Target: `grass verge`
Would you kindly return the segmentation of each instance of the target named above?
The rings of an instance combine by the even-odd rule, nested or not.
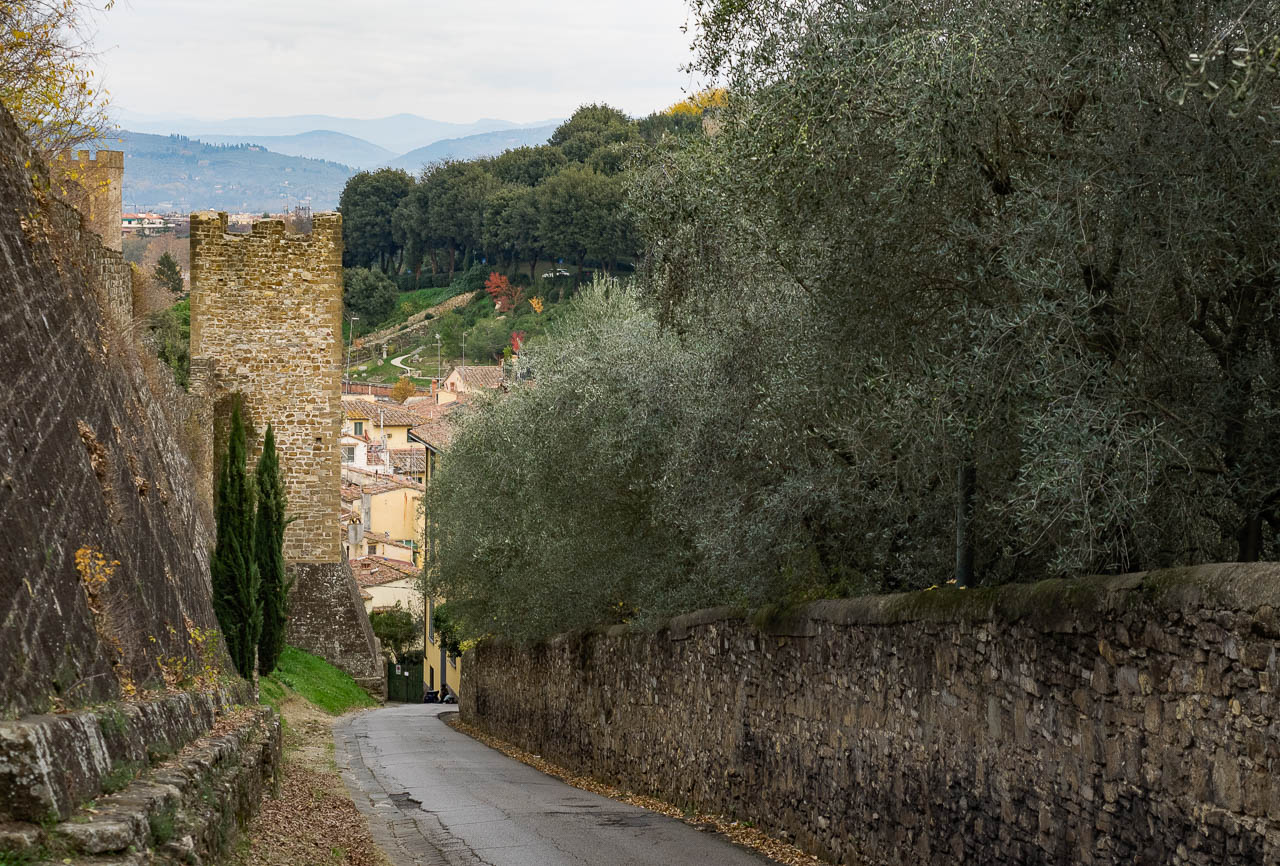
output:
[[[230,852],[217,865],[223,866],[392,866],[371,838],[366,823],[352,801],[334,762],[331,709],[370,705],[372,701],[347,676],[321,660],[293,648],[287,649],[276,674],[259,679],[260,700],[278,710],[284,721],[284,755],[276,791],[263,799],[261,809]],[[307,694],[327,696],[328,706],[323,708],[307,698]],[[152,828],[153,835],[162,835],[165,829],[163,822]]]
[[[292,647],[286,647],[273,674],[260,680],[260,693],[264,702],[278,709],[285,696],[284,686],[331,715],[338,715],[351,709],[377,706],[377,702],[348,675],[318,657]]]

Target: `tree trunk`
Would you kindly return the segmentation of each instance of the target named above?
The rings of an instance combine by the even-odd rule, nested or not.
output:
[[[449,249],[449,265],[448,274],[451,280],[455,272],[456,258],[456,247],[452,246]]]
[[[433,278],[439,273],[438,256],[438,250],[432,246],[430,253],[431,271]]]
[[[530,277],[531,283],[536,277],[536,269],[538,261],[536,255],[532,260],[530,266]]]
[[[1238,552],[1237,561],[1244,562],[1256,562],[1260,559],[1262,546],[1262,529],[1263,517],[1261,513],[1254,513],[1247,516],[1246,520],[1237,533]]]
[[[976,468],[971,458],[964,458],[957,468],[957,494],[955,538],[956,552],[954,577],[956,586],[960,588],[972,586],[974,581],[974,544],[972,523],[974,507],[976,480]]]

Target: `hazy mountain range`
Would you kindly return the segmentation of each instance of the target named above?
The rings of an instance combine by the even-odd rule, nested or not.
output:
[[[523,146],[533,146],[546,143],[557,127],[558,122],[536,127],[512,129],[441,140],[413,150],[383,164],[396,168],[401,168],[416,174],[426,165],[442,159],[473,159],[496,155],[507,150]]]
[[[276,153],[255,145],[213,145],[177,135],[152,135],[126,131],[108,146],[125,150],[123,197],[125,211],[187,212],[208,209],[236,212],[278,212],[308,201],[314,209],[332,209],[353,169],[338,163]]]
[[[545,143],[560,121],[552,120],[523,126],[504,120],[482,119],[470,124],[443,122],[406,114],[369,120],[315,115],[210,120],[171,115],[143,115],[119,111],[116,120],[126,129],[104,147],[123,147],[126,154],[124,186],[125,210],[187,211],[209,208],[250,212],[283,210],[305,201],[314,209],[334,209],[346,180],[357,171],[387,166],[418,173],[426,164],[446,158],[471,159],[495,155],[511,148]]]
[[[320,131],[333,132],[360,139],[396,154],[402,154],[446,138],[460,138],[482,133],[511,129],[537,127],[558,123],[556,118],[526,123],[484,118],[471,123],[458,123],[435,120],[409,114],[370,119],[347,118],[324,115],[302,115],[211,120],[177,115],[149,115],[120,110],[115,113],[117,123],[124,129],[153,134],[179,134],[203,140],[209,135],[233,140],[237,143],[264,136],[285,137]]]

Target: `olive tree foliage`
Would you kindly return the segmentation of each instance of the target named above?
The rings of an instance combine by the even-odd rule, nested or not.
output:
[[[680,609],[688,592],[684,579],[693,561],[681,531],[660,508],[668,432],[707,386],[705,365],[671,333],[663,333],[632,291],[602,280],[583,290],[543,346],[522,351],[520,364],[537,371],[536,387],[516,386],[505,396],[487,399],[464,419],[427,492],[427,513],[435,534],[439,558],[427,591],[449,599],[449,610],[465,636],[497,632],[526,637],[631,618],[641,611]]]
[[[917,1],[768,3],[695,1],[698,67],[729,87],[719,133],[663,155],[633,186],[630,201],[648,245],[646,284],[663,320],[679,329],[690,317],[741,343],[740,361],[757,371],[742,393],[722,395],[723,425],[756,450],[756,466],[703,466],[694,495],[679,498],[713,569],[753,561],[791,573],[803,563],[773,555],[765,545],[809,543],[814,579],[829,589],[938,583],[970,556],[978,578],[991,580],[1273,556],[1280,522],[1280,467],[1268,443],[1277,435],[1280,259],[1274,253],[1280,218],[1279,83],[1263,52],[1245,77],[1235,47],[1264,45],[1278,17],[1275,2],[938,3]],[[1248,85],[1223,98],[1224,82],[1246,78]]]

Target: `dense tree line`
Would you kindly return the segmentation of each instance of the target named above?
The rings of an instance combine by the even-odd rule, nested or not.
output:
[[[1278,4],[1223,0],[1135,0],[1119,3],[755,2],[693,0],[698,70],[728,84],[716,133],[657,150],[628,183],[628,204],[646,248],[638,290],[598,289],[581,299],[559,336],[529,355],[539,386],[515,391],[467,422],[430,493],[440,525],[440,590],[471,634],[496,631],[527,635],[720,603],[761,605],[858,592],[1062,576],[1280,556],[1280,315],[1280,102]]]
[[[700,121],[687,113],[663,112],[636,122],[608,105],[585,105],[556,130],[546,145],[516,148],[493,158],[432,163],[416,178],[397,168],[360,173],[348,181],[338,205],[344,216],[344,266],[380,270],[384,275],[441,275],[448,280],[480,258],[511,275],[526,271],[532,280],[539,262],[563,260],[574,265],[580,276],[589,261],[611,271],[638,254],[639,242],[633,222],[622,207],[623,191],[636,162],[652,151],[650,145],[666,137],[692,134],[701,129]]]

